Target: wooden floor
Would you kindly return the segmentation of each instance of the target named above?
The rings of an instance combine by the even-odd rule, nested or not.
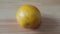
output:
[[[42,1],[42,0],[0,0],[0,34],[60,34],[60,6],[59,3],[56,3],[55,5],[54,3],[51,3],[51,0],[49,4],[48,1],[45,1],[44,0]],[[15,17],[17,10],[19,7],[20,6],[24,4],[30,4],[36,6],[40,11],[42,16],[42,24],[41,25],[40,28],[38,28],[37,30],[33,30],[31,31],[31,30],[30,31],[26,31],[27,30],[20,27],[16,21]],[[47,2],[47,3],[43,3],[43,2]],[[54,4],[54,5],[53,4]]]

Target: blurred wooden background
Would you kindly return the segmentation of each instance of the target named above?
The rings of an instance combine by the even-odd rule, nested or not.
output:
[[[0,0],[0,34],[60,34],[60,0]],[[15,15],[16,15],[17,10],[19,6],[23,5],[24,4],[30,4],[35,6],[40,10],[42,17],[42,23],[40,28],[35,31],[26,31],[26,30],[19,27],[16,21]]]

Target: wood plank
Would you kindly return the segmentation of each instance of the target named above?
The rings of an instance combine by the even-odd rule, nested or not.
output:
[[[55,3],[57,4],[53,5],[55,1],[56,2],[55,0],[54,2],[51,0],[46,1],[48,0],[44,1],[46,0],[0,0],[0,34],[60,34],[60,5],[56,5],[60,3]],[[42,23],[40,27],[41,28],[36,29],[38,30],[34,30],[30,31],[32,30],[29,31],[25,29],[20,27],[17,22],[16,19],[16,13],[18,9],[21,5],[23,5],[24,4],[30,4],[35,6],[41,11],[42,19]],[[58,1],[57,0],[57,2],[58,2]],[[48,3],[45,3],[46,2]],[[51,2],[52,2],[52,3],[51,4]]]

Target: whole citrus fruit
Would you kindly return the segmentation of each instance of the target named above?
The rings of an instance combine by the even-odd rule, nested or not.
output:
[[[35,6],[29,5],[23,5],[20,7],[19,8],[16,14],[17,21],[20,26],[26,28],[31,28],[29,29],[33,28],[37,28],[40,24],[41,20],[41,16],[40,12]]]

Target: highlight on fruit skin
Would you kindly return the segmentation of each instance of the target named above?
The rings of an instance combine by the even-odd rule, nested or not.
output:
[[[38,28],[41,23],[41,16],[40,12],[36,7],[32,5],[27,4],[25,5],[20,6],[16,14],[16,19],[19,25],[24,28],[33,29]]]

